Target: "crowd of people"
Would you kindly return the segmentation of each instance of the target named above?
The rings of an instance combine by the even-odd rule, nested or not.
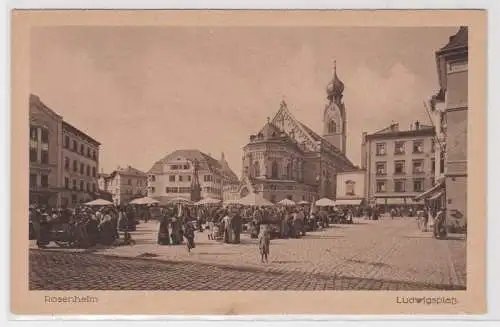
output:
[[[117,240],[122,239],[125,243],[131,240],[130,231],[134,230],[136,222],[134,208],[130,206],[118,207],[117,206],[95,207],[78,206],[73,209],[63,208],[52,208],[35,204],[30,206],[29,211],[30,233],[30,239],[35,239],[40,249],[46,246],[52,241],[57,243],[81,247],[88,247],[97,244],[111,245]],[[120,231],[124,235],[120,239]]]
[[[380,210],[375,207],[366,208],[347,206],[342,208],[318,207],[311,209],[309,205],[295,206],[251,206],[233,205],[225,206],[219,205],[195,206],[173,204],[166,206],[104,206],[100,207],[78,206],[74,209],[52,208],[35,205],[30,206],[30,239],[36,239],[38,247],[44,248],[52,241],[70,246],[89,247],[98,244],[110,245],[133,244],[131,233],[140,218],[146,222],[151,219],[157,219],[159,223],[157,245],[177,245],[186,244],[188,251],[195,248],[195,231],[207,231],[208,240],[219,241],[230,244],[237,244],[241,242],[241,233],[246,232],[254,239],[261,238],[264,233],[270,238],[300,238],[310,231],[329,227],[333,223],[353,223],[353,217],[365,216],[375,220],[379,219]],[[403,213],[393,208],[389,215],[395,216]]]

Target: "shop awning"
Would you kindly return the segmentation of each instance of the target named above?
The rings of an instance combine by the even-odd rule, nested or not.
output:
[[[428,199],[431,200],[436,200],[440,198],[440,197],[444,195],[444,191],[442,189],[441,191],[435,194]]]
[[[335,204],[338,205],[360,205],[362,200],[360,199],[337,199],[336,201],[335,199]]]
[[[422,193],[418,195],[413,199],[416,201],[420,201],[421,199],[428,198],[432,196],[437,192],[441,191],[444,186],[444,181],[441,181],[429,189]]]

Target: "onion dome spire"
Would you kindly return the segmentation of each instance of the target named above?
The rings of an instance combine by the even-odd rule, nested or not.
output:
[[[338,77],[336,70],[336,61],[334,61],[333,75],[334,75],[327,87],[327,96],[328,100],[333,101],[333,100],[340,101],[343,95],[344,88],[344,84]]]

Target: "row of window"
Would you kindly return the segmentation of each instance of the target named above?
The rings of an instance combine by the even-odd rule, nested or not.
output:
[[[423,140],[416,140],[412,142],[412,153],[418,154],[420,153],[424,153],[425,149]],[[406,153],[406,141],[395,141],[394,152],[395,155],[402,155]],[[383,156],[387,154],[387,143],[376,143],[376,156]],[[432,138],[431,148],[431,152],[435,152],[435,142]]]
[[[134,192],[134,190],[132,189],[125,189],[123,193],[126,195],[142,195],[142,190],[140,190],[140,189]]]
[[[171,165],[170,168],[172,170],[186,170],[190,169],[190,168],[189,164],[178,164],[174,165]]]
[[[182,182],[186,181],[190,182],[192,178],[191,175],[169,175],[169,182],[177,182],[175,181]],[[215,180],[214,179],[213,175],[204,175],[203,177],[203,181],[206,182],[212,182]],[[220,179],[216,179],[217,183],[220,183]],[[150,180],[155,181],[154,177]]]
[[[165,193],[189,193],[191,192],[191,188],[189,187],[166,187],[165,189]]]
[[[406,180],[394,180],[394,192],[407,192],[406,185],[407,185]],[[412,191],[415,192],[423,192],[424,190],[424,179],[414,179],[412,185],[413,186]],[[388,185],[387,181],[383,180],[377,180],[376,183],[376,192],[378,193],[389,192],[387,185]],[[432,181],[432,184],[434,184],[434,181]]]
[[[292,163],[288,163],[286,166],[284,171],[280,175],[280,171],[278,162],[274,161],[271,164],[271,179],[276,179],[293,180],[294,178],[294,168],[298,168],[292,165]],[[260,163],[257,161],[255,161],[252,166],[252,168],[251,175],[252,175],[256,177],[261,176],[260,167]],[[244,175],[248,174],[248,167],[244,167]]]
[[[88,183],[90,182],[85,183],[85,181],[81,180],[78,185],[77,179],[73,179],[71,185],[70,182],[70,178],[65,176],[65,180],[64,178],[65,183],[64,187],[67,189],[71,189],[75,191],[79,190],[80,191],[92,192],[96,192],[97,188],[95,183]]]
[[[77,172],[78,172],[82,175],[86,175],[85,174],[88,176],[96,177],[96,167],[90,167],[90,165],[86,165],[83,163],[78,164],[77,160],[73,160],[72,165],[72,171],[76,173]],[[64,166],[66,170],[70,170],[70,166],[71,160],[67,157],[65,157],[64,162]]]
[[[413,159],[412,162],[412,172],[415,174],[424,173],[424,159]],[[398,160],[394,162],[394,174],[406,174],[406,160]],[[383,161],[378,161],[380,162],[376,162],[376,175],[387,175],[387,162]],[[433,173],[435,170],[435,160],[431,159],[431,172]]]
[[[48,128],[44,127],[30,126],[29,137],[30,137],[30,141],[34,141],[36,142],[41,141],[41,143],[49,143],[49,132]]]
[[[189,187],[166,187],[165,189],[165,193],[189,193],[191,192],[191,188]],[[219,193],[220,191],[219,189],[212,187],[203,187],[202,190],[207,193]],[[155,187],[149,187],[149,191],[154,194],[156,190]]]
[[[29,187],[32,188],[36,188],[40,186],[44,188],[47,188],[49,185],[49,176],[46,174],[41,174],[40,183],[38,181],[38,175],[36,174],[30,174],[29,179]]]
[[[30,137],[29,146],[30,150],[29,155],[29,159],[31,163],[49,164],[49,132],[48,128],[42,127],[30,126]]]
[[[73,151],[74,152],[78,153],[83,156],[85,156],[96,161],[97,161],[97,157],[96,150],[92,149],[84,144],[83,143],[79,145],[77,141],[72,139],[71,146],[70,148],[70,137],[66,135],[64,139],[64,147]]]

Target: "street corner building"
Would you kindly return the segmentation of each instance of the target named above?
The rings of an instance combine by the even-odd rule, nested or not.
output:
[[[365,179],[365,198],[373,204],[380,206],[386,211],[392,208],[418,204],[413,199],[427,188],[432,186],[435,181],[434,172],[436,167],[434,154],[435,150],[435,130],[433,126],[423,125],[417,121],[406,130],[401,130],[398,123],[393,123],[389,126],[372,134],[363,133],[362,140],[362,167],[366,172]]]
[[[459,31],[449,38],[449,42],[435,53],[440,90],[430,98],[430,111],[433,122],[436,127],[436,138],[439,149],[436,153],[436,161],[439,165],[435,175],[436,184],[418,196],[419,200],[423,199],[431,202],[434,206],[446,208],[446,215],[447,225],[460,230],[467,228],[467,165],[468,161],[467,148],[468,102],[468,27],[460,27]]]
[[[196,201],[202,198],[209,198],[221,200],[230,200],[230,190],[234,189],[239,182],[239,178],[231,169],[222,152],[220,160],[218,160],[196,149],[180,149],[170,153],[155,163],[147,173],[147,180],[148,186],[147,190],[148,196],[158,200],[162,204],[168,203],[172,200],[178,198]]]
[[[147,174],[129,165],[126,167],[122,167],[118,166],[115,170],[108,174],[101,172],[98,176],[99,190],[105,193],[109,194],[110,200],[117,205],[121,205],[129,203],[132,199],[143,197],[147,195]]]
[[[29,198],[30,204],[36,203],[51,206],[59,206],[68,207],[94,199],[99,196],[97,184],[97,173],[99,166],[99,153],[100,143],[74,126],[63,120],[63,118],[43,103],[38,96],[31,94],[29,100],[29,174]]]
[[[319,135],[293,116],[285,101],[282,101],[279,109],[272,119],[270,118],[257,134],[250,135],[249,142],[243,148],[243,175],[239,186],[233,193],[233,198],[240,198],[250,193],[258,193],[268,200],[275,203],[286,198],[295,201],[311,201],[323,197],[335,199],[337,190],[336,186],[338,173],[345,171],[351,171],[356,168],[346,156],[346,135],[347,121],[345,105],[342,99],[344,89],[344,85],[337,75],[335,66],[333,76],[327,87],[327,102],[324,108],[317,113],[322,113],[323,129],[323,136]]]

